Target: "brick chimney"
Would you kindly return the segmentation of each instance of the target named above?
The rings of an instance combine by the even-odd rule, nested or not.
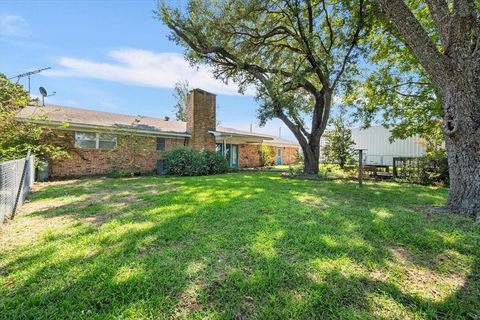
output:
[[[204,149],[214,151],[215,149],[215,137],[208,130],[216,130],[216,97],[215,95],[200,89],[193,89],[188,93],[187,98],[186,117],[187,115],[187,130],[191,135],[188,141],[189,146],[196,150]]]

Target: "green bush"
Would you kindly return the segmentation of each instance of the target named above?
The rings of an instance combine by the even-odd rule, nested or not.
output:
[[[398,179],[414,183],[425,185],[449,185],[449,180],[448,161],[446,152],[443,150],[428,151],[424,156],[404,162],[397,169]]]
[[[290,165],[289,164],[287,174],[290,176],[294,177],[303,175],[304,173],[304,167],[303,163],[298,163]]]
[[[227,161],[224,156],[223,156],[217,152],[211,151],[203,151],[201,152],[205,159],[206,164],[208,168],[208,174],[218,174],[227,172],[228,169],[228,165]]]
[[[126,171],[117,168],[113,168],[108,174],[107,172],[107,177],[114,178],[116,178],[125,177],[129,175],[124,172]]]
[[[418,170],[416,175],[417,183],[429,185],[440,184],[449,185],[449,173],[448,160],[445,151],[441,150],[441,151],[428,152],[427,154],[422,157],[418,158]]]
[[[179,147],[167,153],[165,157],[165,173],[170,175],[181,176],[198,176],[203,175],[224,173],[227,171],[228,165],[226,159],[221,155],[216,152],[210,151],[197,151],[190,148],[183,147]]]
[[[208,174],[208,168],[206,163],[205,158],[201,153],[192,149],[184,147],[180,147],[168,152],[165,157],[165,170],[166,174],[178,176],[195,176],[204,175]]]

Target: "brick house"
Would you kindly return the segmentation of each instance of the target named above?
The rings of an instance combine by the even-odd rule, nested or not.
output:
[[[163,165],[163,159],[166,152],[178,146],[188,146],[198,150],[205,149],[220,152],[225,156],[230,167],[261,167],[260,144],[266,144],[275,152],[277,164],[289,164],[295,161],[299,148],[298,143],[268,135],[216,126],[216,96],[200,89],[194,89],[187,95],[187,122],[182,122],[150,117],[134,116],[52,105],[47,105],[42,107],[28,106],[18,114],[17,120],[30,122],[60,130],[67,139],[75,146],[70,158],[54,160],[49,163],[49,175],[54,178],[106,174],[116,169],[120,170],[135,167],[135,172],[144,173],[153,172]]]

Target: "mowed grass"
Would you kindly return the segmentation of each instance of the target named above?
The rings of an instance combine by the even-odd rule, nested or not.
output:
[[[0,319],[65,319],[69,318],[130,319],[287,319],[476,319],[480,317],[480,227],[473,224],[473,218],[428,214],[430,205],[444,205],[447,189],[400,184],[367,182],[361,190],[354,182],[336,181],[306,181],[282,178],[278,173],[237,173],[216,176],[176,178],[148,177],[125,179],[93,179],[50,183],[39,187],[14,221],[2,228],[0,238]]]

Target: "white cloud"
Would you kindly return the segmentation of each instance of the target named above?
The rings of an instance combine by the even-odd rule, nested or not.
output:
[[[8,14],[0,16],[0,34],[5,35],[21,37],[26,37],[28,34],[28,28],[29,26],[27,22],[23,17],[17,15]]]
[[[221,94],[238,95],[238,87],[233,84],[225,85],[222,81],[215,79],[210,71],[205,67],[193,68],[184,58],[181,54],[170,52],[162,52],[156,53],[151,51],[138,49],[126,48],[127,49],[113,50],[107,54],[114,61],[110,62],[102,62],[85,59],[81,59],[69,57],[61,57],[56,62],[64,68],[57,71],[53,70],[45,73],[45,75],[55,76],[80,77],[98,79],[134,85],[164,88],[173,88],[176,82],[180,81],[187,80],[192,88],[200,88],[216,94]],[[253,96],[255,92],[254,88],[249,88],[245,94]]]

